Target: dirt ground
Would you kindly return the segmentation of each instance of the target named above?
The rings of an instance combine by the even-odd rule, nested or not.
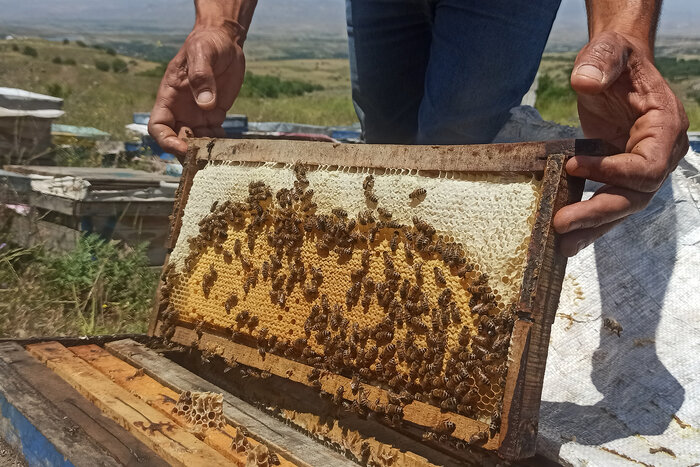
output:
[[[0,437],[0,467],[29,467],[23,456],[7,443],[4,439]]]

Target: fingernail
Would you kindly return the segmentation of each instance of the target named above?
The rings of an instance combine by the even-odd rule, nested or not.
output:
[[[602,81],[603,77],[603,74],[600,69],[592,65],[585,64],[577,68],[576,75],[584,77],[597,81]]]
[[[213,94],[212,92],[208,90],[203,90],[205,91],[201,91],[197,96],[197,99],[198,103],[205,104],[210,103],[213,99]]]

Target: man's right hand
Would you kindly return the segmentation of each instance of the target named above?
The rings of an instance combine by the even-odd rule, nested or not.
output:
[[[148,128],[151,135],[163,149],[174,154],[182,161],[188,146],[180,137],[187,135],[188,129],[193,136],[209,137],[219,137],[224,136],[222,125],[226,115],[238,94],[243,81],[245,70],[245,61],[242,46],[245,36],[245,29],[233,21],[227,21],[220,25],[196,25],[177,54],[170,62],[162,79],[151,114]]]

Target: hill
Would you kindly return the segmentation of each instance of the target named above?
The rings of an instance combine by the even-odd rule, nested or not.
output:
[[[115,138],[123,138],[125,134],[124,126],[132,121],[132,113],[150,111],[162,73],[162,65],[159,63],[117,54],[112,50],[81,46],[73,42],[67,44],[39,39],[0,40],[0,85],[20,88],[64,98],[65,116],[60,119],[60,123],[91,126],[110,132]],[[230,112],[247,114],[251,120],[273,121],[281,120],[330,125],[352,124],[356,120],[349,93],[349,73],[347,60],[330,60],[249,61],[247,69],[252,73],[275,76],[283,80],[301,81],[323,87],[301,95],[282,95],[276,98],[266,97],[254,92],[248,97],[241,97]],[[112,61],[121,59],[129,69],[124,73],[117,73],[111,70]],[[95,65],[100,62],[106,63],[111,71],[101,71]],[[36,50],[36,57],[23,53],[27,47]]]
[[[124,138],[124,126],[132,121],[132,112],[150,111],[162,72],[162,63],[126,56],[105,48],[82,47],[73,40],[67,44],[39,39],[0,40],[0,85],[20,88],[65,98],[66,115],[60,119],[61,123],[91,126],[110,132],[115,138]],[[255,60],[256,53],[248,50],[248,71],[258,76],[272,76],[282,81],[275,82],[246,79],[242,93],[230,112],[247,114],[251,121],[288,121],[324,125],[343,125],[357,122],[350,96],[349,68],[347,59],[315,59]],[[547,53],[539,69],[541,78],[537,106],[544,118],[570,125],[577,125],[576,97],[568,85],[568,78],[575,57],[575,53]],[[674,56],[661,56],[656,60],[672,87],[683,100],[691,122],[691,130],[700,130],[700,51],[690,52],[699,47],[698,41],[688,41],[685,45],[673,47]],[[99,61],[109,66],[117,59],[126,64],[128,72],[101,71],[95,66]],[[280,89],[306,89],[300,92],[265,93],[254,86],[276,86]],[[36,57],[22,53],[26,46],[36,50]],[[287,86],[286,81],[312,86]],[[277,49],[267,42],[268,51],[273,54]]]

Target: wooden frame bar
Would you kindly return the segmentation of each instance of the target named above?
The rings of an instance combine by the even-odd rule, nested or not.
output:
[[[322,465],[331,462],[335,466],[351,466],[355,464],[338,453],[329,450],[275,418],[268,415],[244,401],[182,367],[133,340],[128,339],[105,344],[106,350],[135,367],[143,369],[145,373],[176,392],[197,391],[224,393],[224,415],[232,425],[246,427],[249,437],[267,445],[272,451],[280,453],[297,465],[304,466]]]
[[[386,168],[402,168],[428,172],[447,171],[476,172],[526,172],[542,177],[542,189],[528,251],[518,305],[518,317],[512,334],[499,438],[490,439],[483,447],[507,459],[521,459],[534,455],[541,393],[548,347],[550,328],[555,316],[567,259],[557,252],[557,235],[550,226],[557,209],[581,199],[584,181],[568,177],[564,168],[567,159],[576,154],[603,156],[615,152],[608,144],[593,140],[568,140],[495,145],[451,146],[347,145],[327,143],[256,140],[231,141],[223,140],[194,139],[190,142],[185,169],[177,195],[169,244],[173,249],[180,231],[182,217],[194,176],[200,168],[211,162],[270,162],[290,164],[301,160],[309,165]],[[224,349],[225,358],[309,385],[307,375],[311,367],[268,354],[264,360],[251,348],[231,342],[216,330],[204,328],[200,338],[190,325],[178,322],[172,342],[205,350]],[[414,402],[404,407],[404,420],[424,426],[434,426],[440,415],[440,410],[427,404]],[[459,422],[453,436],[464,440],[485,427],[483,423],[451,413],[450,417]],[[323,391],[332,393],[338,385],[349,384],[349,379],[325,372],[320,379]],[[149,334],[160,335],[161,323],[156,308]],[[371,386],[370,399],[386,400],[386,391]]]

